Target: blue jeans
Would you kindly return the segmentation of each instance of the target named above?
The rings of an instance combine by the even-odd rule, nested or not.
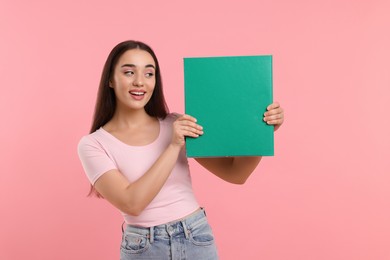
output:
[[[214,260],[218,259],[216,247],[211,229],[208,223],[204,209],[201,209],[182,220],[148,228],[139,227],[127,225],[123,233],[120,251],[121,260],[145,259],[162,260]]]

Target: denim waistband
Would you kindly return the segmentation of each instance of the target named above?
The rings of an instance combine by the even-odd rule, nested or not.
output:
[[[148,237],[152,244],[155,236],[167,236],[171,237],[182,234],[188,239],[188,231],[200,224],[204,221],[206,221],[206,213],[203,207],[198,209],[198,210],[186,217],[182,219],[164,224],[159,225],[150,227],[142,227],[130,225],[128,224],[123,232],[130,233],[136,233]]]

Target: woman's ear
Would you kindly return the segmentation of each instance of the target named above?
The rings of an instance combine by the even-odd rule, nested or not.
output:
[[[113,88],[113,85],[111,80],[109,80],[109,87],[112,88]]]

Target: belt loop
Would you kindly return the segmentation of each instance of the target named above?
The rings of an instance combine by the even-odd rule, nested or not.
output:
[[[124,233],[124,229],[123,225],[125,224],[125,221],[124,221],[121,226],[122,232],[123,233]]]
[[[153,243],[154,241],[154,228],[152,225],[150,228],[149,240],[150,238],[150,243]]]
[[[184,231],[185,237],[187,240],[189,239],[188,230],[186,225],[184,221],[181,221]]]

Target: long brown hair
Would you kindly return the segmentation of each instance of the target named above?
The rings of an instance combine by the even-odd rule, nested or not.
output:
[[[107,123],[114,115],[116,107],[116,99],[114,89],[108,86],[114,72],[114,69],[119,59],[126,51],[134,49],[140,49],[149,53],[154,60],[156,67],[155,73],[156,81],[154,90],[150,100],[145,106],[145,110],[150,116],[164,119],[169,112],[163,93],[162,79],[158,60],[153,50],[146,44],[140,41],[129,40],[120,43],[113,48],[108,57],[104,65],[99,86],[93,119],[90,131],[91,134]],[[89,195],[93,194],[99,197],[102,197],[91,184]]]

